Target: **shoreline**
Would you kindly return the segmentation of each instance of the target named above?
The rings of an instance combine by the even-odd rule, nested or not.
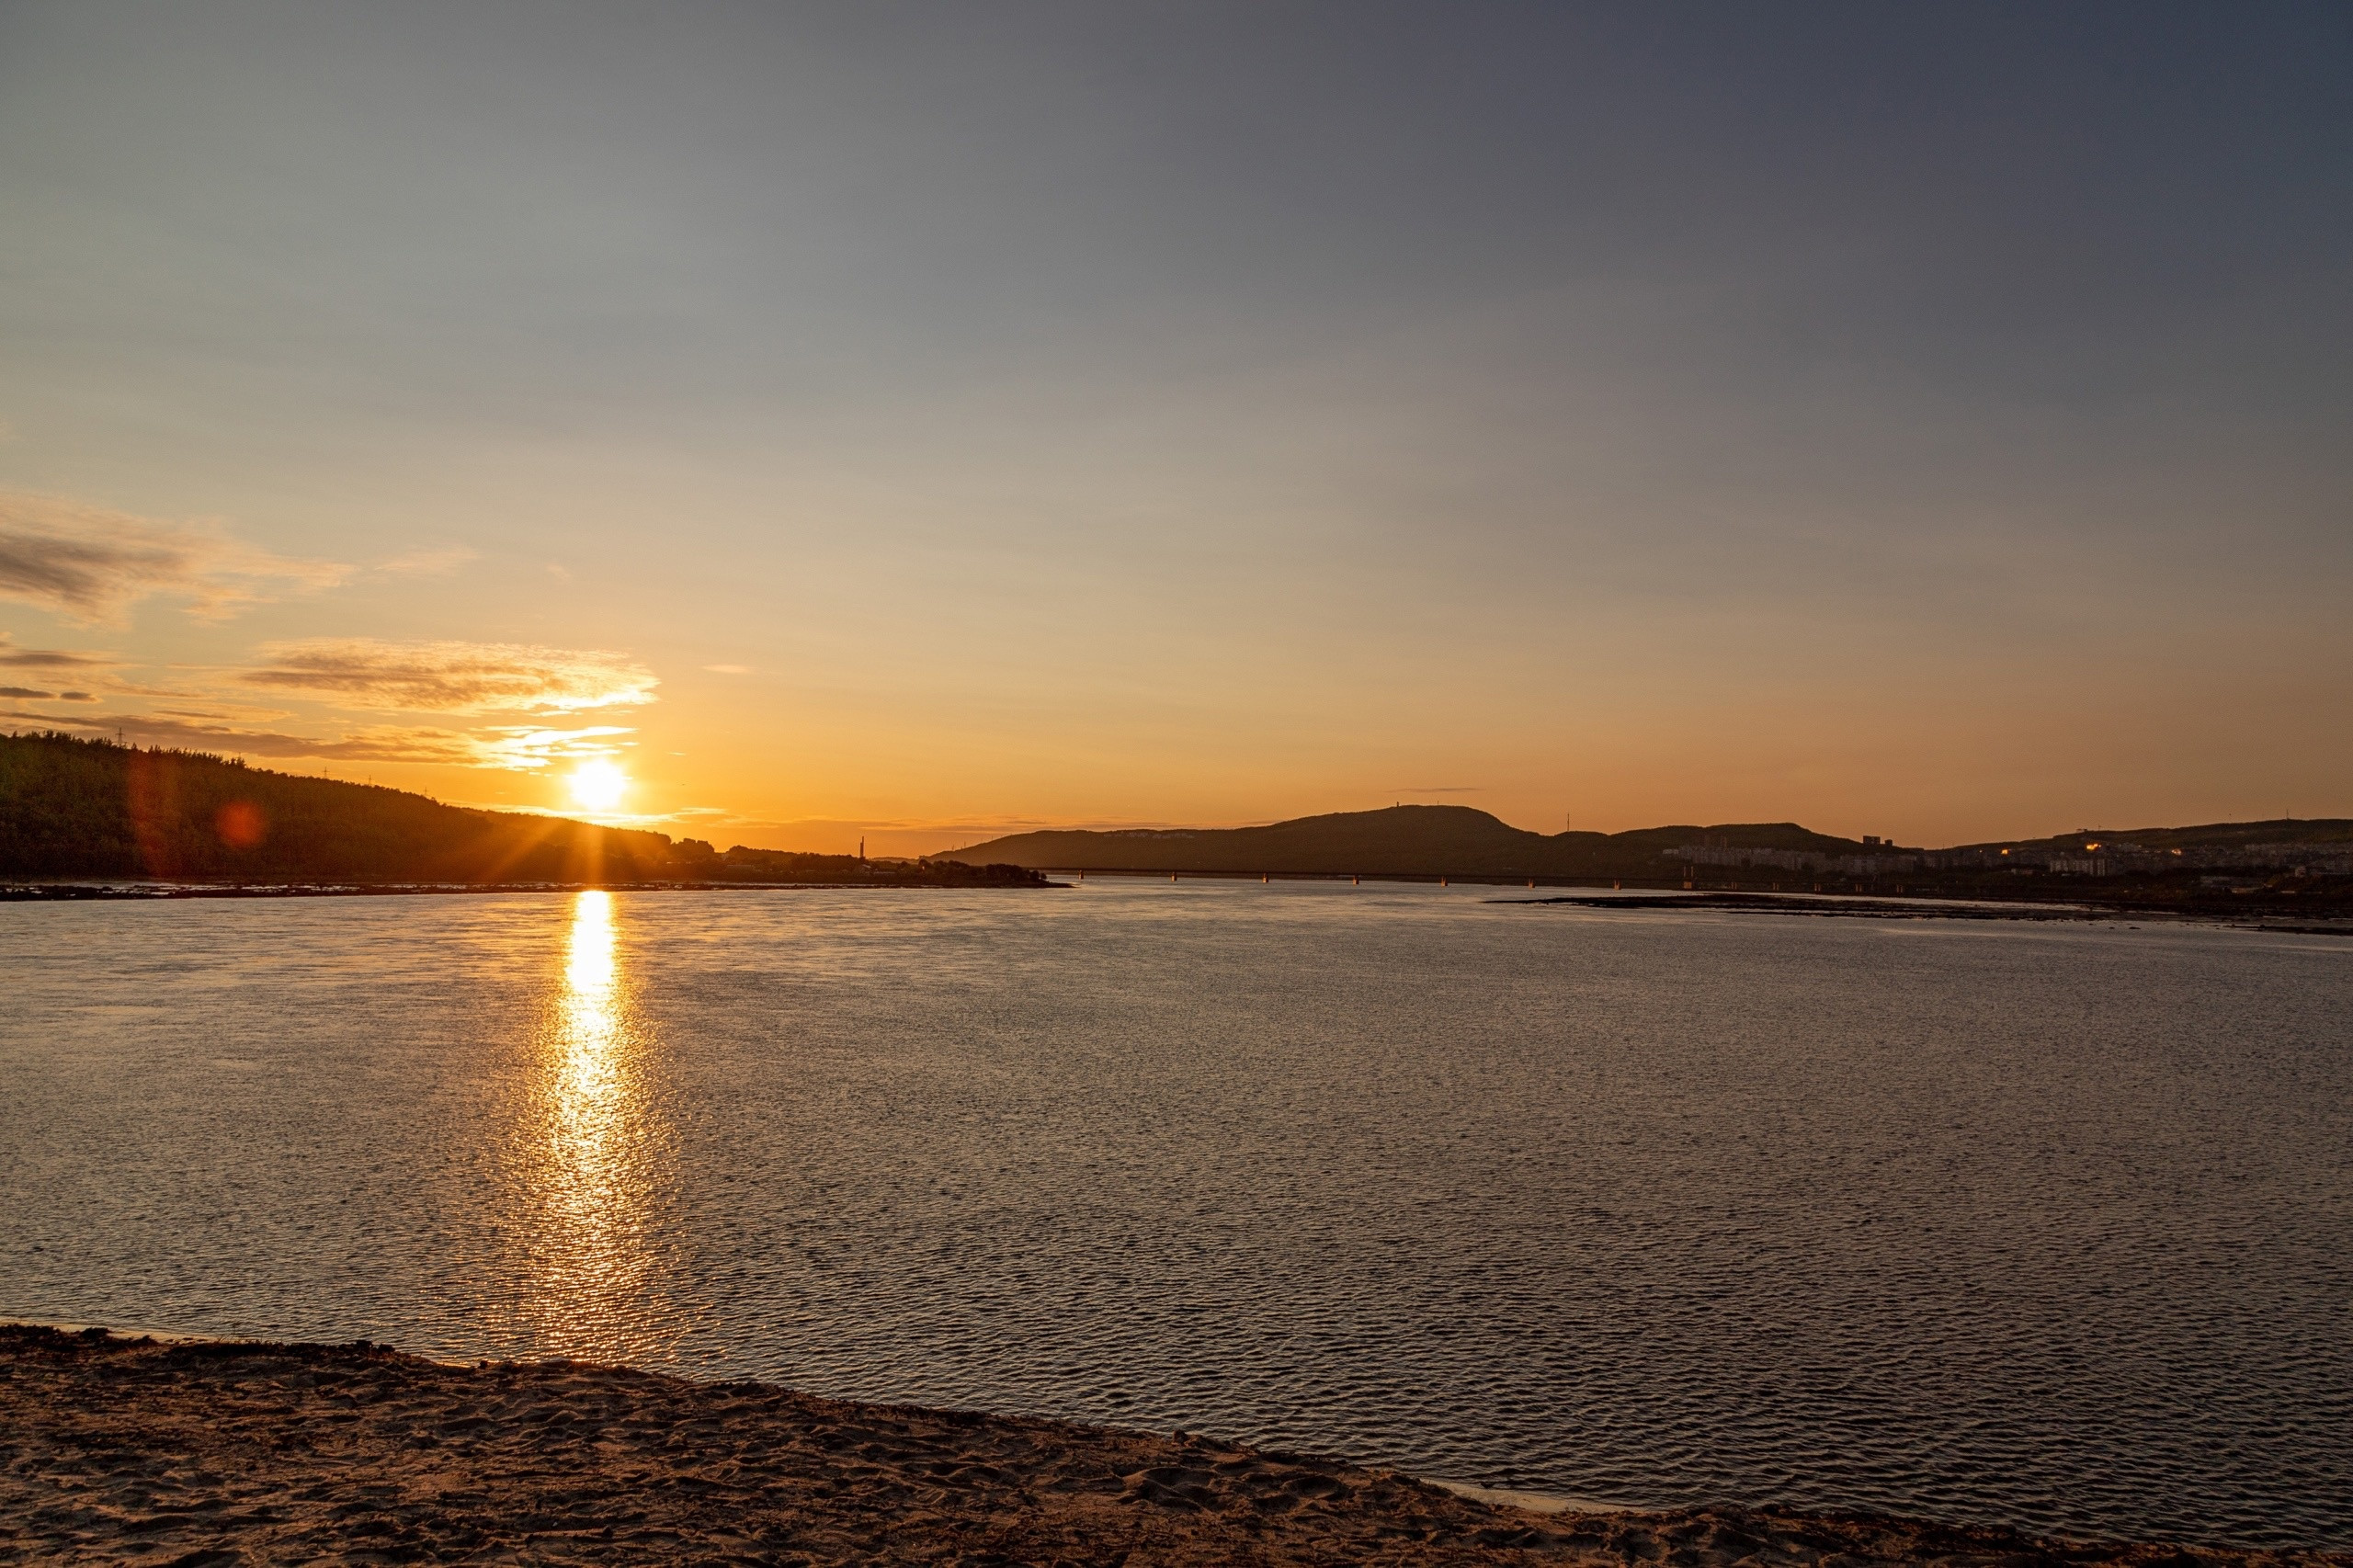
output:
[[[337,1346],[142,1336],[15,1323],[0,1330],[0,1555],[69,1562],[229,1562],[278,1560],[823,1563],[879,1561],[965,1564],[1657,1563],[1710,1568],[1756,1561],[1809,1568],[1923,1562],[1962,1568],[2348,1568],[2353,1553],[2054,1540],[2002,1528],[1765,1508],[1603,1509],[1565,1498],[1418,1479],[1330,1458],[1267,1451],[1186,1433],[1165,1436],[1052,1420],[831,1400],[758,1382],[703,1382],[571,1361],[445,1364],[361,1341]]]
[[[2267,919],[2246,913],[2222,911],[2178,911],[2090,903],[2000,903],[1984,900],[1720,891],[1671,892],[1644,890],[1605,896],[1572,893],[1485,901],[1492,903],[1520,906],[1572,906],[1623,912],[1727,912],[1792,916],[2050,923],[2082,923],[2207,926],[2287,934],[2353,937],[2353,918],[2327,925],[2290,924],[2297,915]]]
[[[1721,912],[1821,917],[2203,926],[2290,935],[2353,937],[2353,917],[2275,910],[2176,909],[2094,901],[1990,900],[1957,896],[1772,892],[1733,889],[1684,890],[1670,886],[1599,889],[1599,883],[1538,882],[1531,897],[1484,899],[1488,904],[1523,907],[1572,906],[1621,913]],[[546,894],[593,891],[714,892],[824,891],[1069,891],[1088,875],[1159,881],[1159,873],[1055,870],[1036,883],[992,883],[916,879],[880,881],[410,883],[213,883],[104,880],[0,882],[0,903]],[[1188,873],[1183,880],[1245,882],[1269,880],[1256,873]],[[1383,878],[1375,886],[1444,886],[1448,878]],[[1275,881],[1337,882],[1339,876],[1320,873],[1280,876]],[[1521,879],[1457,878],[1468,886],[1515,886]],[[1053,876],[1078,876],[1077,883],[1051,881]]]
[[[570,893],[591,891],[722,892],[775,891],[1035,891],[1067,887],[1063,882],[992,883],[911,879],[890,881],[563,882],[437,883],[279,883],[224,884],[127,881],[0,882],[0,903],[143,902],[185,899],[267,899],[324,897],[454,896],[491,894]]]

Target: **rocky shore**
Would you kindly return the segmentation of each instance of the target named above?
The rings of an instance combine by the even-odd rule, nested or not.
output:
[[[1655,1563],[1691,1568],[1749,1562],[1806,1568],[1927,1562],[1961,1568],[2201,1568],[2353,1562],[2350,1557],[2054,1542],[1996,1530],[1730,1509],[1661,1514],[1524,1511],[1340,1460],[1265,1452],[1188,1434],[1165,1437],[1035,1419],[836,1402],[757,1383],[709,1384],[579,1363],[445,1365],[375,1346],[173,1341],[0,1325],[0,1562],[185,1564],[426,1562],[1040,1564]]]

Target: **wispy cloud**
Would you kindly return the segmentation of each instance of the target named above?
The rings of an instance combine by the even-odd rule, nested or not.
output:
[[[384,574],[401,576],[433,576],[449,575],[463,565],[480,557],[477,551],[462,544],[416,550],[376,562],[372,570]]]
[[[181,686],[159,686],[113,678],[104,683],[108,696],[117,699],[134,698],[163,700],[174,705],[149,710],[179,717],[195,717],[248,723],[265,722],[291,717],[290,710],[244,701],[215,690],[193,689]]]
[[[81,733],[122,736],[133,742],[235,755],[352,761],[429,763],[483,766],[483,748],[474,737],[445,730],[385,726],[364,728],[335,738],[307,736],[218,722],[202,717],[155,713],[114,715],[87,719],[24,711],[6,711],[0,716]]]
[[[0,676],[18,668],[42,685],[0,685],[0,698],[16,704],[138,703],[138,711],[91,714],[20,708],[0,712],[1,717],[86,733],[120,734],[142,743],[266,757],[429,764],[534,772],[569,762],[615,755],[635,744],[631,726],[578,721],[654,700],[657,676],[629,656],[616,652],[453,641],[409,642],[346,639],[273,642],[256,650],[256,665],[227,671],[179,665],[180,679],[153,685],[114,675],[117,657],[60,650],[19,649],[0,633]],[[315,727],[340,733],[304,734],[290,710],[256,702],[270,696],[307,698],[353,715],[377,711],[458,716],[508,715],[521,720],[447,726],[325,722]],[[61,688],[85,669],[99,693]]]
[[[528,771],[544,768],[557,762],[613,756],[624,747],[619,737],[634,733],[632,729],[618,726],[587,726],[571,729],[495,728],[487,733],[495,739],[476,741],[481,752],[478,764]]]
[[[750,673],[749,667],[742,665],[734,664],[714,664],[702,666],[705,671],[732,676],[739,676]]]
[[[246,725],[269,722],[292,717],[288,710],[215,699],[207,694],[193,698],[192,705],[153,708],[148,710],[170,718]]]
[[[245,685],[318,695],[345,707],[455,714],[495,712],[568,712],[651,702],[659,677],[627,655],[614,652],[464,642],[391,642],[366,638],[277,642],[259,650],[265,664],[236,677]]]
[[[0,667],[51,670],[107,668],[121,662],[110,656],[62,650],[24,649],[16,647],[7,633],[0,633]]]
[[[90,692],[69,690],[52,692],[12,686],[0,686],[0,697],[22,700],[63,701],[71,702],[94,702],[101,699]]]
[[[202,619],[225,619],[247,605],[267,601],[281,591],[315,591],[348,578],[351,568],[337,563],[289,559],[239,542],[215,529],[160,523],[57,497],[0,492],[0,594],[86,622],[118,621],[132,603],[157,595],[186,598],[189,612]]]

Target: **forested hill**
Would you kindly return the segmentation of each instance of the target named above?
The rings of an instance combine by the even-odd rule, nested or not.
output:
[[[721,853],[705,842],[550,817],[447,806],[411,792],[264,770],[211,755],[140,748],[53,733],[0,736],[0,880],[113,880],[252,883],[634,883],[1029,887],[1048,885],[1042,875],[1009,865],[973,866],[952,860],[889,861],[736,846]]]
[[[1814,833],[1793,824],[1665,826],[1611,835],[1576,831],[1548,835],[1514,828],[1486,812],[1462,806],[1403,805],[1373,811],[1325,814],[1250,828],[1035,832],[1001,838],[956,852],[959,856],[1036,868],[1231,873],[1500,876],[1657,876],[1666,850],[1700,843],[1842,856],[1877,854],[1878,846]]]
[[[666,835],[551,818],[452,807],[402,790],[274,772],[201,754],[138,748],[56,735],[0,736],[0,876],[259,881],[635,881],[670,876],[674,850]]]

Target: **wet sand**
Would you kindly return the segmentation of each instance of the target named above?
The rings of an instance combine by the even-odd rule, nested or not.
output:
[[[0,1324],[0,1561],[175,1564],[435,1562],[1043,1564],[1653,1563],[1696,1568],[1739,1562],[1828,1568],[1892,1562],[2001,1568],[2118,1563],[2144,1568],[2353,1562],[2353,1557],[2057,1543],[1995,1530],[1730,1509],[1665,1514],[1534,1511],[1333,1460],[1264,1452],[1191,1435],[1164,1437],[1042,1420],[846,1403],[753,1383],[708,1384],[581,1363],[445,1365],[375,1347],[155,1340]]]

